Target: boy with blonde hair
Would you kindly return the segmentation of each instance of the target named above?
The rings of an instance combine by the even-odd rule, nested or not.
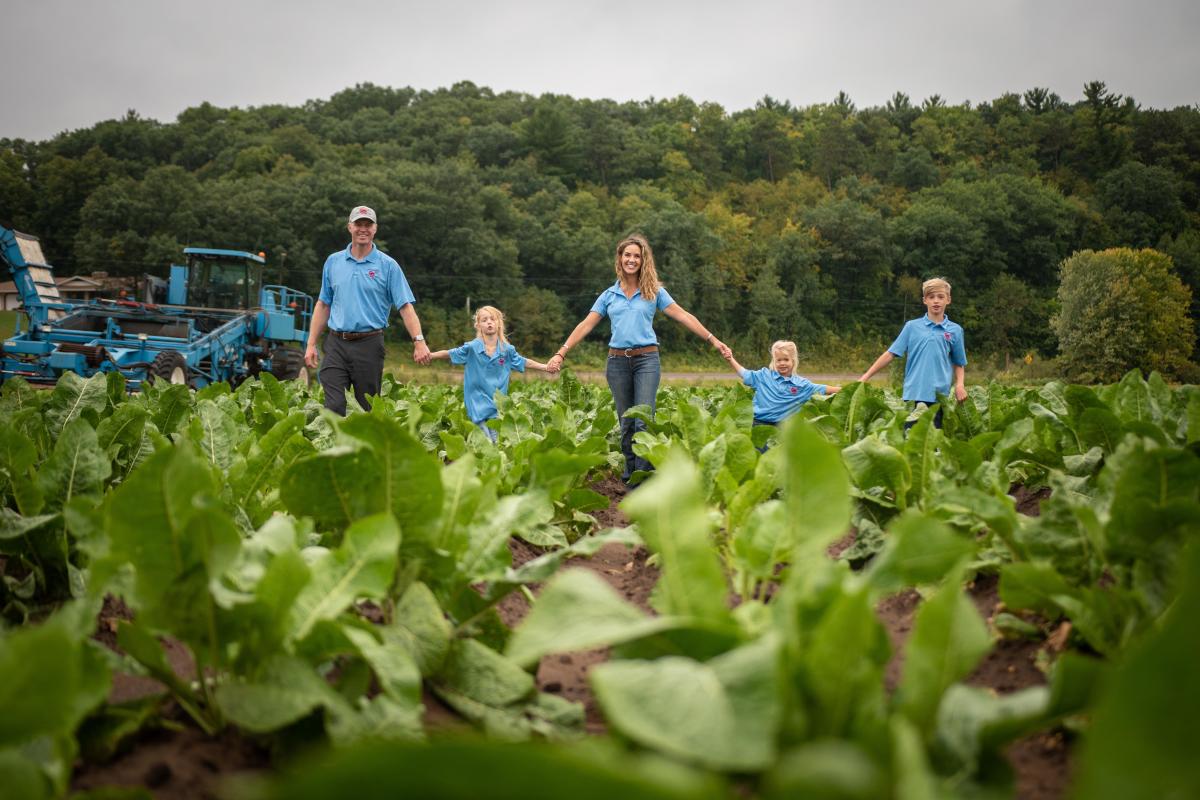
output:
[[[935,404],[939,394],[949,395],[952,382],[956,400],[962,402],[967,395],[964,383],[967,362],[963,328],[946,317],[946,309],[951,301],[951,285],[941,277],[927,280],[922,284],[923,302],[927,309],[926,315],[907,322],[896,339],[859,379],[863,384],[898,356],[907,356],[902,399],[916,403]],[[940,408],[934,420],[934,426],[940,427],[942,413]]]
[[[776,425],[788,416],[794,413],[815,394],[828,395],[840,391],[840,387],[816,384],[794,373],[798,360],[798,350],[793,341],[781,340],[771,344],[771,365],[752,372],[740,365],[730,351],[727,360],[736,373],[742,378],[744,384],[754,389],[753,408],[755,425]]]

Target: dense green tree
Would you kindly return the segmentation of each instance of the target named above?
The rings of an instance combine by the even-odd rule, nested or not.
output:
[[[1099,252],[1088,250],[1077,253],[1062,263],[1062,277],[1058,292],[1059,313],[1052,319],[1064,367],[1070,376],[1082,380],[1115,381],[1130,369],[1157,370],[1171,378],[1187,371],[1195,340],[1195,323],[1188,313],[1192,294],[1174,272],[1170,258],[1156,250],[1117,248]]]
[[[1175,235],[1184,225],[1184,209],[1181,201],[1179,179],[1164,167],[1148,166],[1135,161],[1128,161],[1105,175],[1097,184],[1097,195],[1105,221],[1111,229],[1115,244],[1136,248],[1153,246],[1165,235]]]

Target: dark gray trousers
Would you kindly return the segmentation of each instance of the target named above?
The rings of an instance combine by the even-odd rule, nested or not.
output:
[[[324,406],[342,416],[346,415],[346,389],[353,385],[356,400],[364,410],[371,410],[366,395],[378,395],[381,387],[385,348],[383,334],[379,335],[349,342],[331,334],[325,337],[323,348],[324,357],[319,372],[319,380],[324,391]]]

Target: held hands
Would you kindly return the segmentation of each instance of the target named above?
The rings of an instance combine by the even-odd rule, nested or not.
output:
[[[561,354],[556,353],[553,357],[550,358],[546,365],[546,370],[550,375],[555,375],[560,371],[565,359]]]
[[[733,358],[732,349],[714,336],[711,341],[713,345],[720,353],[724,359],[729,360]]]
[[[431,352],[425,341],[416,341],[414,345],[413,357],[415,362],[421,365],[429,365],[431,362]]]

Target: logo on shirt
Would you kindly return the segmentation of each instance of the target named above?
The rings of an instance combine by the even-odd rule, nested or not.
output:
[[[953,337],[951,333],[949,332],[944,332],[943,336],[946,341],[952,341]]]
[[[505,364],[505,360],[502,356],[498,361],[498,363],[501,367]]]
[[[375,277],[376,273],[374,270],[370,270],[369,272],[368,270],[368,277],[373,278]]]
[[[798,394],[798,387],[791,387],[790,389],[790,393],[794,395]]]

